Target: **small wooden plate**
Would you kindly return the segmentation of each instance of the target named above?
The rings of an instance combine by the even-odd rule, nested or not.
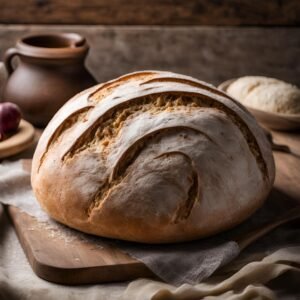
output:
[[[284,114],[268,112],[250,107],[246,105],[244,105],[251,114],[253,114],[259,123],[270,129],[287,131],[300,129],[300,114]],[[228,86],[236,79],[231,79],[222,83],[217,87],[224,92],[228,92],[227,91]]]
[[[6,139],[2,141],[0,141],[0,159],[8,157],[19,153],[26,149],[33,143],[34,139],[34,135],[35,133],[34,128],[31,124],[26,121],[22,119],[21,121],[17,132]]]

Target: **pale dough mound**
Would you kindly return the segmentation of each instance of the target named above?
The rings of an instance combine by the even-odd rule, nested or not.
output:
[[[277,79],[259,76],[245,76],[234,81],[227,89],[227,93],[238,100],[243,104],[249,107],[275,113],[294,114],[300,114],[300,88]]]

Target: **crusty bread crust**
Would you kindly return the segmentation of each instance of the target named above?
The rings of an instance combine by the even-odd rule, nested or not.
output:
[[[265,200],[274,182],[275,168],[270,146],[262,130],[251,115],[239,104],[227,95],[208,84],[187,76],[167,72],[145,71],[129,74],[89,89],[77,95],[64,105],[47,126],[39,142],[33,159],[32,186],[35,194],[42,207],[55,219],[73,228],[100,236],[150,243],[164,243],[191,240],[217,233],[234,226],[249,217]]]

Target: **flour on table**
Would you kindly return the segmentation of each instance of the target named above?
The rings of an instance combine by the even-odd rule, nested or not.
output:
[[[103,247],[102,245],[101,238],[93,237],[67,227],[58,223],[49,217],[41,208],[32,191],[30,181],[30,174],[23,169],[21,160],[14,162],[5,162],[0,165],[0,203],[17,207],[22,211],[38,220],[37,226],[27,228],[28,231],[33,231],[40,228],[45,230],[50,237],[60,239],[67,243],[70,243],[76,240],[79,240],[83,242],[91,242],[96,243],[97,247]]]

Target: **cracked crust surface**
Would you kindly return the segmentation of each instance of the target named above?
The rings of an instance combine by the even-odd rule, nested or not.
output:
[[[275,174],[273,156],[266,137],[251,115],[238,103],[227,95],[208,84],[187,76],[167,72],[145,71],[129,74],[86,90],[68,101],[53,118],[43,133],[34,155],[32,173],[32,186],[35,194],[42,207],[55,219],[69,226],[85,232],[107,237],[150,243],[178,242],[207,236],[229,228],[243,221],[261,205],[271,189]]]

